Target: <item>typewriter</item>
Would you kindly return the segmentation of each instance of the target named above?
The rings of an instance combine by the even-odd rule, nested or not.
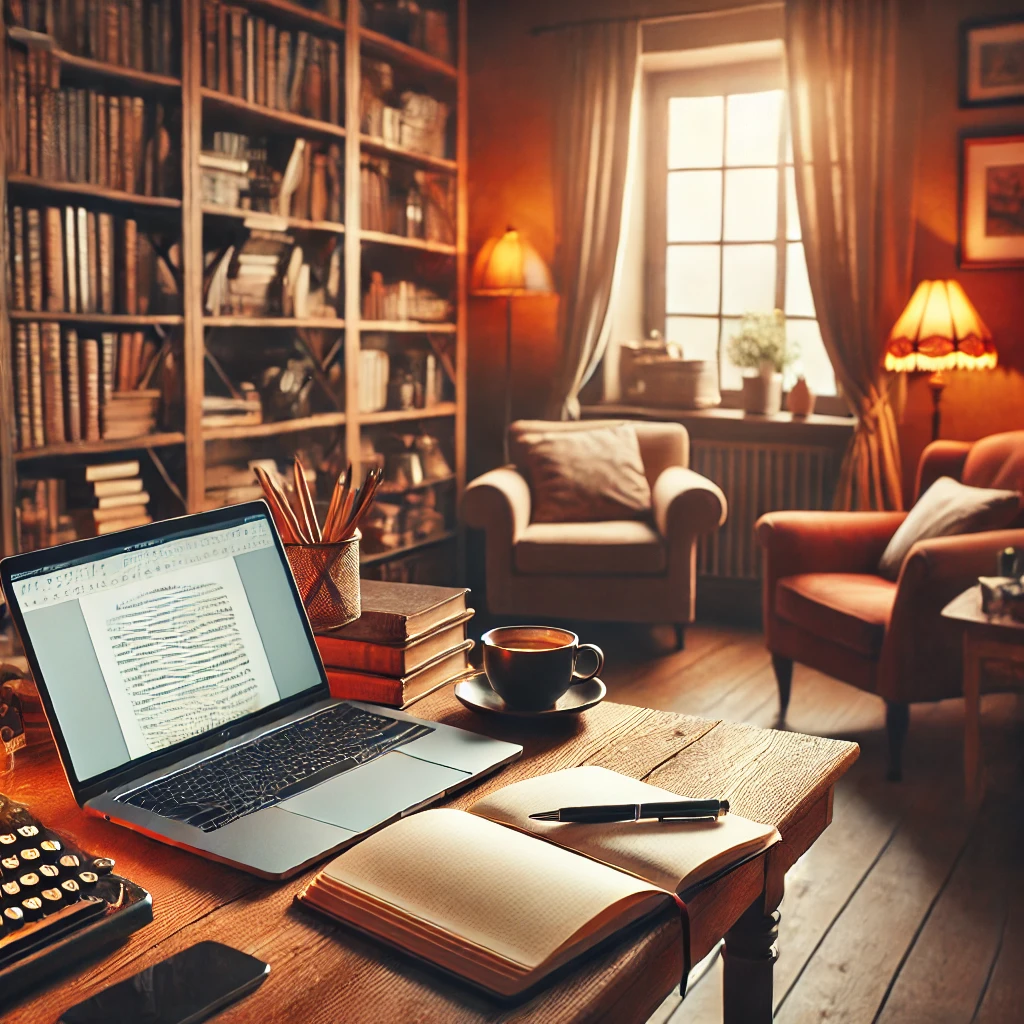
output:
[[[152,900],[148,891],[115,873],[112,858],[90,855],[38,821],[28,809],[0,795],[0,1012],[9,1006],[13,998],[34,985],[67,969],[73,963],[106,951],[124,941],[128,935],[152,920]]]

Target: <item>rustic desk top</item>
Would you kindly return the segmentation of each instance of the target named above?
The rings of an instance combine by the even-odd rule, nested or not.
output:
[[[88,963],[23,1001],[3,1019],[11,1024],[52,1024],[66,1007],[200,940],[219,940],[270,962],[270,976],[259,990],[217,1017],[219,1021],[371,1022],[402,1021],[643,1021],[680,980],[681,966],[678,917],[668,911],[512,1012],[409,960],[293,904],[293,897],[314,871],[282,883],[269,883],[156,842],[82,813],[75,805],[52,747],[20,752],[5,788],[11,797],[25,803],[46,824],[73,837],[87,851],[116,857],[118,872],[146,887],[154,897],[154,920],[104,959]],[[575,719],[538,724],[478,717],[460,706],[448,688],[415,704],[416,715],[524,744],[524,757],[449,802],[464,807],[484,793],[524,777],[582,764],[601,765],[690,797],[727,797],[737,813],[780,828],[783,842],[703,889],[689,901],[693,963],[701,959],[759,898],[777,906],[784,874],[831,820],[832,787],[858,756],[856,744],[696,718],[605,702]]]

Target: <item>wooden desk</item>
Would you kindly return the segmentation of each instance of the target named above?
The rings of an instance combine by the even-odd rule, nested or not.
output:
[[[964,718],[965,723],[964,746],[965,795],[969,805],[976,806],[980,803],[984,790],[980,760],[980,701],[984,662],[989,661],[1008,663],[1012,669],[998,689],[1024,691],[1024,678],[1015,675],[1013,669],[1024,666],[1024,624],[1008,615],[990,616],[983,612],[980,585],[963,592],[943,609],[943,617],[960,623],[963,628],[963,660]]]
[[[84,814],[75,806],[53,751],[42,749],[20,753],[6,789],[49,825],[73,836],[87,851],[115,856],[119,871],[147,888],[154,897],[154,920],[115,952],[25,1000],[3,1019],[9,1024],[51,1024],[66,1007],[200,940],[221,940],[271,963],[270,977],[257,992],[219,1016],[217,1021],[291,1021],[312,1024],[407,1022],[578,1021],[643,1022],[680,980],[681,962],[678,916],[669,910],[511,1013],[434,972],[293,904],[293,896],[313,872],[284,883],[269,883],[163,845]],[[586,763],[604,766],[686,795],[728,797],[735,812],[778,827],[784,840],[690,898],[692,960],[695,964],[726,936],[725,1015],[729,1024],[768,1022],[772,1017],[771,979],[785,872],[810,846],[831,820],[833,786],[859,755],[856,744],[694,718],[605,702],[576,719],[550,722],[541,731],[533,723],[481,718],[461,708],[448,688],[414,705],[417,715],[524,743],[524,757],[450,802],[463,807],[485,792],[525,777]]]

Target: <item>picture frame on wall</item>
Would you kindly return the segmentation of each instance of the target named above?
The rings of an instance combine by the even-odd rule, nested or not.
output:
[[[961,28],[961,107],[1011,104],[1024,104],[1024,15],[1010,18],[965,23]]]
[[[959,244],[959,265],[964,269],[1024,268],[1024,131],[1012,134],[965,135],[961,137]]]

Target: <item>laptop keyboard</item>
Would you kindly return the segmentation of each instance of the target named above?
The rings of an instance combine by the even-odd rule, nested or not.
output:
[[[430,726],[396,720],[341,703],[254,739],[120,797],[116,800],[195,826],[210,833],[245,815],[256,812],[431,732]]]

